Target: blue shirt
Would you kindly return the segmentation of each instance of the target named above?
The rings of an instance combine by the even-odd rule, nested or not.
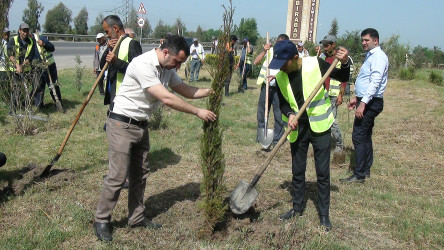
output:
[[[373,97],[377,97],[382,98],[387,84],[388,71],[389,63],[387,55],[383,52],[379,46],[367,52],[366,58],[361,68],[358,76],[355,83],[355,93],[357,97],[361,97],[363,99],[361,101],[367,104]]]

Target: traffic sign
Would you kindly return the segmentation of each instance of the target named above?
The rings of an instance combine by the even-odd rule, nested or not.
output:
[[[137,22],[139,27],[142,28],[144,26],[145,22],[145,21],[141,16],[138,20],[138,22]]]
[[[143,4],[144,3],[141,3],[137,12],[138,13],[142,14],[146,14],[146,10]]]

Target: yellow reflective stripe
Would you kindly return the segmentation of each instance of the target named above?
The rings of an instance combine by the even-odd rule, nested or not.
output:
[[[310,116],[309,119],[310,122],[317,122],[322,121],[328,119],[328,117],[332,114],[332,110],[331,106],[330,106],[327,111],[326,113],[315,116]]]
[[[19,36],[15,36],[14,39],[16,50],[16,56],[15,54],[16,59],[16,63],[19,63],[20,51],[20,46],[18,40]],[[31,49],[32,51],[33,43],[33,39],[30,39],[31,43],[27,45],[27,49],[25,54],[25,58],[24,60],[29,56]],[[24,72],[31,70],[31,65],[26,65],[23,69]],[[15,71],[16,69],[16,68],[11,66],[11,71]]]
[[[267,62],[265,59],[264,61],[261,68],[256,84],[259,85],[260,85],[265,82],[266,73],[267,67]],[[268,50],[269,60],[273,59],[272,58],[273,54],[273,48],[271,48]],[[266,55],[265,56],[266,58]]]
[[[130,43],[132,39],[133,38],[127,37],[121,42],[119,49],[118,58],[123,61],[128,62],[129,48]],[[124,75],[124,74],[119,72],[117,73],[116,90],[116,95],[118,92],[118,90],[123,81]]]

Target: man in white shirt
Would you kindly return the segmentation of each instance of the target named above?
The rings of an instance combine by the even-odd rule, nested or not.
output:
[[[193,38],[193,43],[190,47],[191,60],[190,67],[190,82],[194,81],[198,81],[199,73],[201,66],[204,62],[205,54],[203,46],[199,43],[197,38]]]
[[[207,97],[214,91],[210,89],[203,89],[190,86],[184,83],[173,69],[178,69],[186,60],[190,53],[187,43],[183,37],[175,35],[167,38],[160,48],[156,48],[137,57],[128,65],[124,79],[114,100],[114,109],[110,112],[106,122],[107,128],[107,136],[109,144],[109,173],[105,179],[98,206],[95,215],[94,229],[98,238],[103,241],[112,241],[110,221],[111,213],[117,202],[123,184],[128,171],[129,179],[128,208],[128,223],[130,227],[140,227],[159,228],[162,226],[149,220],[143,214],[144,210],[143,199],[147,176],[149,172],[148,153],[150,148],[147,122],[155,109],[162,103],[176,110],[195,115],[206,122],[214,122],[217,116],[211,111],[196,107],[184,101],[169,91],[168,87],[184,97],[191,99]]]
[[[387,85],[389,62],[387,55],[381,49],[379,45],[379,35],[378,31],[372,28],[368,28],[361,32],[361,38],[363,49],[367,52],[366,57],[355,82],[355,92],[356,96],[349,102],[349,110],[356,108],[355,117],[353,128],[352,139],[356,156],[356,163],[354,173],[349,178],[339,179],[343,182],[354,182],[363,183],[366,179],[370,178],[370,169],[373,163],[373,150],[372,137],[375,118],[382,112],[384,104],[383,95]]]
[[[302,42],[298,42],[297,46],[298,54],[299,54],[299,58],[301,58],[310,56],[309,53],[304,47]]]

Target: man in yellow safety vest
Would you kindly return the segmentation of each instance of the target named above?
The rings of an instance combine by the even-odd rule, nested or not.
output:
[[[278,217],[281,221],[290,220],[293,216],[302,214],[304,207],[304,197],[306,185],[305,176],[308,148],[310,142],[314,150],[314,158],[317,177],[319,204],[319,213],[320,223],[327,231],[331,229],[331,225],[329,217],[330,193],[330,128],[334,120],[328,94],[324,87],[320,89],[302,114],[298,121],[294,121],[295,115],[319,82],[330,66],[330,64],[321,59],[314,57],[308,57],[300,58],[295,44],[287,39],[275,44],[273,59],[270,65],[270,69],[281,69],[276,75],[276,79],[279,89],[278,93],[283,121],[288,123],[292,130],[288,138],[291,144],[292,166],[293,208]],[[349,76],[348,51],[341,47],[335,56],[341,61],[341,69],[335,68],[330,76],[335,79],[342,81],[347,81]]]

